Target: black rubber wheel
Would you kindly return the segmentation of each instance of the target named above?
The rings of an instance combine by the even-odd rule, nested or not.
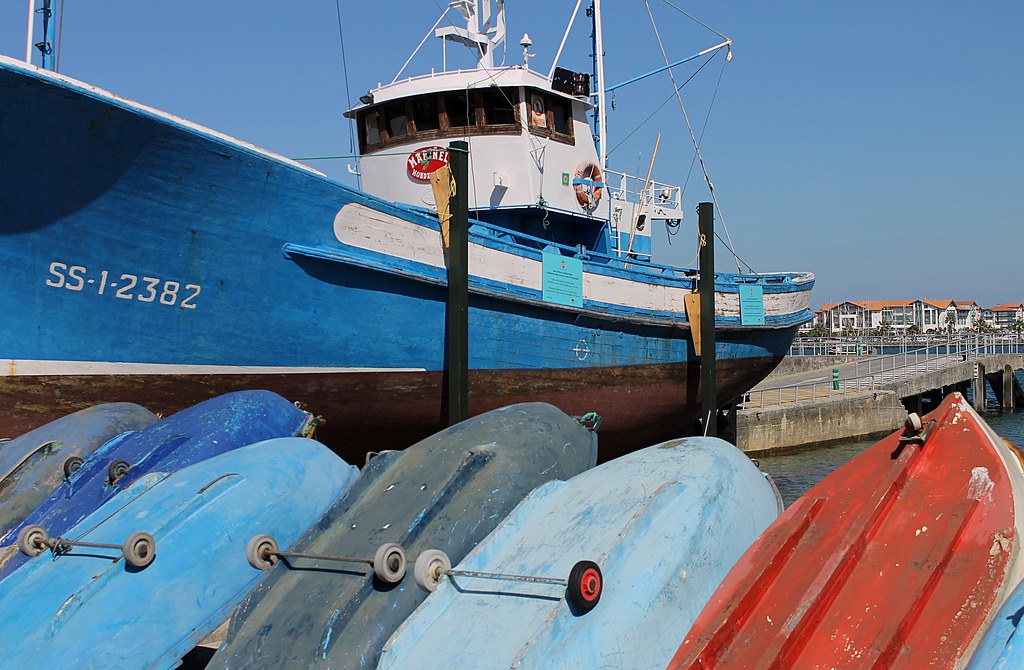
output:
[[[124,542],[122,548],[126,563],[135,568],[144,568],[153,562],[156,553],[155,542],[152,536],[148,533],[139,531],[131,533]]]
[[[64,462],[63,471],[65,479],[69,479],[72,475],[74,473],[80,469],[84,461],[80,456],[71,456]]]
[[[108,468],[108,480],[109,484],[113,485],[127,474],[131,467],[129,463],[123,460],[116,460],[111,462]]]
[[[594,561],[582,560],[574,565],[569,575],[567,589],[567,600],[574,612],[582,614],[590,611],[598,604],[603,590],[603,578],[600,567]]]
[[[48,532],[40,525],[30,525],[23,528],[19,533],[17,539],[17,548],[25,555],[31,557],[37,556],[44,552],[47,547],[47,543],[49,536]]]

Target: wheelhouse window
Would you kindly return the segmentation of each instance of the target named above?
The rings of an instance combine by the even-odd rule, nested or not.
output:
[[[516,107],[518,103],[518,92],[513,90],[514,99],[509,95],[510,91],[496,88],[485,90],[481,95],[484,114],[487,124],[492,126],[499,125],[508,125],[516,123]]]
[[[516,88],[492,88],[423,95],[387,103],[357,113],[357,123],[361,152],[372,152],[400,142],[424,140],[440,140],[471,135],[500,134],[517,134],[521,132],[520,91]]]
[[[536,90],[527,92],[527,100],[530,120],[529,129],[532,134],[551,138],[559,142],[574,145],[574,141],[571,102],[563,97]]]

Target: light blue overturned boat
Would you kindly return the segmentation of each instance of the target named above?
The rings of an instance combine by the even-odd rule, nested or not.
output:
[[[455,570],[486,575],[446,574],[432,551],[416,559],[416,580],[436,589],[394,634],[384,648],[378,668],[422,668],[427,658],[431,668],[665,668],[679,644],[679,631],[689,627],[737,559],[782,510],[776,488],[743,453],[722,440],[697,437],[670,441],[614,460],[564,482],[551,482],[532,492]],[[590,560],[595,564],[580,571],[576,564]]]
[[[318,442],[304,438],[280,438],[243,447],[170,474],[154,472],[136,481],[68,533],[68,539],[111,547],[75,546],[37,556],[0,584],[0,641],[5,667],[174,668],[181,657],[227,618],[240,599],[264,575],[246,562],[246,542],[257,532],[273,533],[285,548],[306,531],[355,478],[357,471]],[[39,548],[40,536],[32,542],[24,538],[22,543]],[[140,531],[151,539],[138,541]]]
[[[17,526],[0,538],[0,562],[5,561],[0,570],[0,579],[4,578],[24,562],[24,557],[11,551],[19,532],[28,525],[40,525],[53,536],[60,536],[139,477],[153,471],[171,472],[233,449],[267,439],[300,435],[309,427],[310,416],[279,395],[266,391],[241,391],[220,396],[195,405],[137,432],[120,436],[93,452],[78,470]]]
[[[110,439],[120,434],[145,428],[157,420],[156,416],[141,406],[131,403],[108,403],[84,409],[57,419],[16,438],[0,443],[0,537],[8,532],[41,504],[94,451]]]
[[[536,486],[553,479],[567,479],[594,465],[596,454],[596,436],[574,419],[548,404],[528,403],[491,411],[463,422],[401,451],[384,453],[370,460],[355,484],[293,548],[298,553],[369,558],[388,543],[398,543],[410,559],[429,548],[439,548],[460,559],[480,541]],[[387,638],[427,596],[408,574],[384,581],[366,566],[323,559],[296,557],[278,561],[233,615],[227,638],[206,668],[258,669],[297,668],[372,669]]]
[[[1024,581],[1017,586],[992,620],[989,627],[975,651],[966,670],[1016,670],[1024,667],[1024,634],[1018,641],[1016,634],[1024,617]]]

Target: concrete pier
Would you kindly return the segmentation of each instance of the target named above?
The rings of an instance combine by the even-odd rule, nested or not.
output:
[[[773,376],[748,393],[736,414],[736,442],[738,447],[752,455],[782,452],[806,446],[878,437],[899,428],[910,411],[922,414],[932,409],[947,395],[955,391],[966,394],[968,388],[972,388],[975,408],[985,409],[986,381],[1003,407],[1010,408],[1024,402],[1024,394],[1013,373],[1024,368],[1024,354],[994,354],[965,360],[961,357],[949,357],[935,365],[906,366],[899,374],[888,371],[852,379],[852,362],[839,363],[832,357],[801,357],[786,366],[786,371],[802,370],[785,376]],[[831,382],[833,369],[840,370],[841,388],[834,389]]]

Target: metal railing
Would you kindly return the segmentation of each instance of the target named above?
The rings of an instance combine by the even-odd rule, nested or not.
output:
[[[1024,353],[1024,333],[1009,332],[1007,333],[987,333],[925,334],[913,336],[882,336],[826,337],[818,338],[802,337],[794,340],[789,349],[789,356],[860,355],[876,355],[900,353],[922,349],[936,349],[952,353],[983,346],[1006,347],[1008,350],[997,353]]]
[[[903,379],[948,368],[967,361],[993,355],[1010,353],[1019,354],[1024,353],[1024,343],[1007,342],[991,337],[966,338],[891,355],[866,357],[842,364],[846,371],[852,363],[854,375],[753,390],[744,395],[743,404],[748,407],[765,407],[830,398],[846,394],[876,390]],[[828,374],[833,371],[825,367],[822,372]]]

